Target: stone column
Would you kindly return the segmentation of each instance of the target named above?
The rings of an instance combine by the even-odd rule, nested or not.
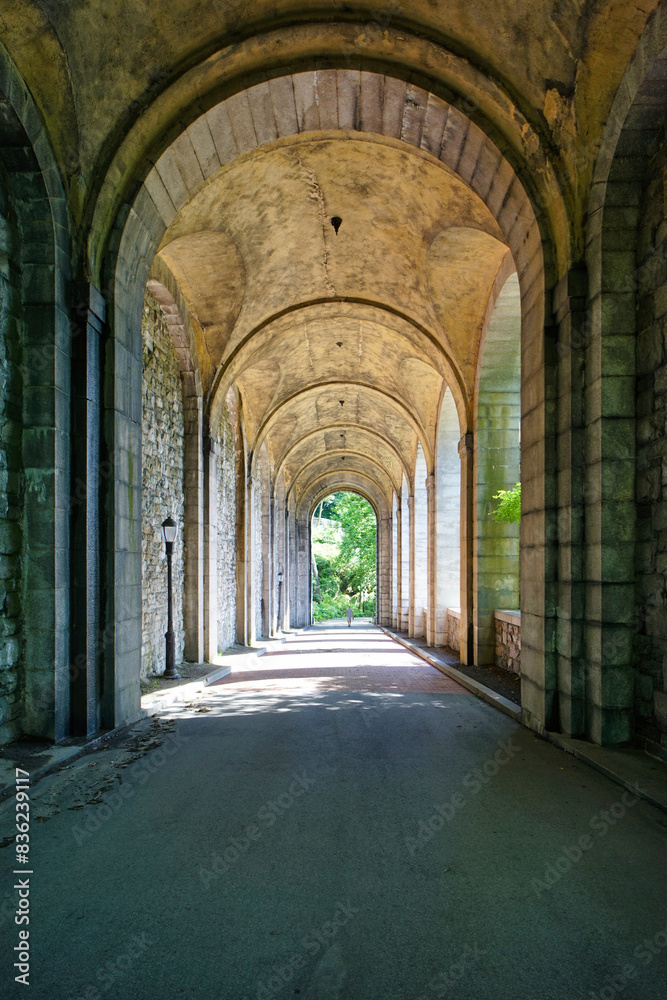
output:
[[[415,514],[415,499],[414,495],[409,495],[407,501],[409,516],[409,595],[408,618],[408,634],[411,638],[415,636],[415,590],[416,584],[415,573],[416,569],[415,550],[416,535]]]
[[[204,565],[204,649],[206,662],[214,662],[218,655],[218,487],[218,462],[219,448],[213,439],[207,438],[204,443],[204,497],[205,501],[204,534],[204,548],[205,552]]]
[[[73,735],[89,735],[102,727],[102,680],[100,522],[101,383],[101,355],[106,313],[105,303],[97,289],[90,285],[73,286],[71,445],[71,564],[70,651],[71,666],[70,687],[70,730]],[[108,477],[112,467],[106,462],[103,470]]]
[[[277,572],[281,563],[278,550],[278,525],[276,519],[279,513],[275,497],[272,492],[269,503],[269,537],[270,569],[268,586],[269,590],[269,606],[268,610],[269,618],[269,636],[276,636],[278,627],[277,611]]]
[[[584,267],[570,270],[553,291],[553,310],[557,333],[559,414],[557,447],[558,557],[558,590],[556,632],[557,678],[560,722],[563,730],[571,735],[585,734],[586,672],[584,637],[586,598],[584,576],[584,411],[583,405],[584,355],[587,328],[586,321],[587,276]]]
[[[460,661],[464,664],[472,664],[474,655],[473,628],[473,615],[474,611],[473,598],[473,511],[474,479],[473,474],[474,462],[473,435],[468,431],[460,440],[458,449],[461,462],[461,511],[460,520],[461,542],[460,583],[460,606],[461,610],[460,629]]]
[[[310,599],[311,577],[310,540],[310,519],[302,514],[296,518],[297,566],[297,624],[300,628],[310,624]]]
[[[184,405],[184,538],[185,574],[184,621],[185,638],[184,657],[186,661],[199,663],[204,660],[205,652],[204,607],[204,537],[205,531],[204,506],[204,469],[202,400],[198,374],[193,371],[182,372]]]
[[[288,513],[288,550],[289,584],[287,591],[289,595],[289,621],[290,627],[298,627],[298,621],[298,552],[296,511],[292,499]]]
[[[390,514],[378,519],[377,563],[376,622],[390,628],[392,624],[392,567],[392,518]]]
[[[437,613],[437,581],[436,577],[437,565],[437,499],[435,487],[435,476],[432,471],[426,478],[427,510],[427,605],[428,609],[425,638],[428,646],[433,646],[435,642]]]
[[[256,636],[255,587],[255,558],[261,558],[261,553],[255,553],[254,524],[255,511],[254,504],[254,483],[251,469],[250,468],[246,479],[245,502],[245,536],[244,541],[245,563],[245,586],[246,600],[244,645],[251,646],[255,643]]]

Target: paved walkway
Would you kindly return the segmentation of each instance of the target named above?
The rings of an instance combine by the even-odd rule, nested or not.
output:
[[[30,932],[30,991],[12,983],[12,948],[17,941],[12,845],[1,850],[2,994],[52,1000],[176,1000],[182,996],[196,1000],[329,1000],[587,1000],[620,996],[626,1000],[664,1000],[667,971],[667,891],[665,815],[476,699],[373,628],[315,629],[291,638],[282,650],[262,657],[257,668],[230,676],[185,706],[171,708],[172,717],[145,721],[121,739],[49,776],[32,789]],[[12,832],[13,802],[0,806],[3,836]]]

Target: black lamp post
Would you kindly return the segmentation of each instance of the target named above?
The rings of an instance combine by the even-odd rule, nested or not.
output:
[[[277,574],[278,584],[278,604],[277,619],[278,629],[282,631],[281,616],[281,596],[282,592],[283,572],[279,570]]]
[[[171,517],[167,517],[162,524],[162,529],[165,543],[167,559],[168,612],[168,628],[165,634],[166,646],[166,669],[164,675],[167,678],[179,679],[180,675],[175,667],[175,634],[173,630],[172,605],[172,558],[173,546],[178,530],[178,525]]]

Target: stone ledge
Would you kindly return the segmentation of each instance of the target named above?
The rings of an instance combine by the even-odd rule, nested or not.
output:
[[[494,612],[494,616],[496,620],[519,626],[521,626],[521,612],[513,610],[496,610]]]

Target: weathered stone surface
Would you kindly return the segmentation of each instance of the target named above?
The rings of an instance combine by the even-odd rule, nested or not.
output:
[[[495,616],[495,665],[502,669],[519,674],[521,673],[521,621],[510,621],[504,616]]]
[[[20,592],[22,576],[22,558],[23,476],[21,466],[22,377],[19,334],[20,326],[20,236],[18,227],[9,214],[6,203],[6,181],[0,174],[0,579],[3,583],[0,587],[0,731],[9,733],[20,717],[22,688],[22,643],[20,613]]]
[[[638,238],[637,274],[639,281],[637,306],[638,328],[636,357],[638,398],[636,436],[636,508],[637,514],[635,556],[636,583],[635,614],[636,621],[633,656],[636,673],[634,691],[637,730],[640,737],[655,745],[667,730],[667,678],[661,669],[667,655],[667,563],[662,542],[667,524],[667,427],[665,421],[665,408],[667,389],[667,352],[665,348],[667,331],[667,230],[663,223],[667,193],[667,143],[655,155],[648,177]]]
[[[180,371],[169,327],[161,310],[151,293],[147,291],[144,307],[143,344],[142,447],[143,452],[142,525],[142,676],[164,673],[165,667],[165,633],[167,629],[167,566],[161,523],[169,515],[180,525],[172,556],[174,630],[176,634],[176,664],[182,662],[184,641],[183,620],[184,568],[183,539],[184,492],[183,487],[183,448],[184,430],[183,401]]]
[[[225,406],[222,412],[217,441],[220,452],[218,463],[218,522],[217,537],[218,541],[217,556],[218,602],[218,649],[222,652],[236,642],[236,567],[237,561],[235,532],[237,512],[235,449],[234,432],[229,412]]]

